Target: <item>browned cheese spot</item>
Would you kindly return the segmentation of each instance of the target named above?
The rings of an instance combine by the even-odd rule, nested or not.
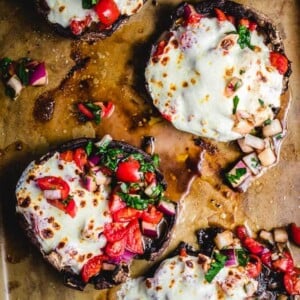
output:
[[[167,73],[163,73],[162,75],[165,79],[168,75]]]
[[[79,255],[78,260],[78,262],[83,262],[85,258],[85,255]]]
[[[179,47],[179,43],[178,40],[172,40],[171,43],[173,45],[174,49],[177,49]]]
[[[146,287],[150,289],[152,286],[151,281],[148,279],[146,279],[145,283]]]
[[[187,88],[189,84],[187,83],[189,82],[184,81],[182,84],[183,89],[184,88]]]
[[[24,199],[25,198],[19,198],[18,201],[19,206],[23,207],[21,208],[25,208],[29,207],[29,206],[31,202],[31,200],[29,196]]]
[[[173,278],[170,283],[169,288],[172,288],[174,286],[175,282],[175,280]]]
[[[64,7],[63,5],[59,7],[59,12],[61,12],[62,13],[65,9],[65,5]]]
[[[156,291],[162,290],[164,288],[161,286],[157,286],[156,289]]]
[[[168,62],[168,61],[171,59],[167,56],[163,58],[161,62],[162,65],[165,66],[166,66]]]
[[[186,264],[189,268],[193,268],[194,266],[193,262],[191,260],[187,260],[186,263]]]
[[[58,168],[59,170],[63,170],[64,168],[64,166],[60,164],[58,164]]]
[[[52,238],[54,235],[53,231],[49,228],[45,228],[47,229],[43,229],[41,233],[43,238],[48,239]]]
[[[35,211],[39,210],[40,207],[37,205],[35,205],[34,208]]]
[[[52,225],[54,229],[58,231],[59,229],[60,231],[61,226],[56,222],[55,221]]]
[[[170,86],[170,90],[175,91],[177,90],[177,88],[175,84],[171,84]]]
[[[27,178],[26,182],[29,183],[30,181],[35,180],[35,175],[31,175]]]
[[[83,199],[80,203],[80,207],[83,208],[86,206],[86,201],[84,200]]]
[[[96,207],[98,205],[98,201],[95,197],[93,200],[93,205]]]
[[[192,79],[190,80],[193,85],[196,84],[196,80],[194,78],[190,78]]]
[[[53,223],[54,221],[54,217],[52,216],[48,218],[48,223]]]
[[[229,77],[232,76],[234,69],[234,67],[230,68],[225,70],[225,76]]]
[[[58,249],[62,249],[65,245],[65,243],[66,242],[63,241],[59,242],[59,244],[57,246]]]
[[[88,253],[87,256],[88,260],[89,259],[93,256],[92,253]]]

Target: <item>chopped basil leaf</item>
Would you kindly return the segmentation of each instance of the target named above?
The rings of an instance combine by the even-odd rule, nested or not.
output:
[[[9,74],[8,70],[9,66],[12,62],[12,60],[10,58],[6,57],[0,60],[0,75],[4,80],[8,80],[11,75]]]
[[[227,258],[225,255],[215,252],[213,258],[214,258],[214,262],[212,262],[209,269],[205,275],[205,279],[210,283],[219,272],[225,265]]]
[[[85,148],[87,154],[89,157],[92,152],[93,147],[93,143],[90,141],[89,141]]]
[[[18,67],[17,71],[17,75],[20,79],[23,85],[27,86],[29,83],[29,71],[30,70],[26,69],[25,65],[25,61],[21,61]]]
[[[252,162],[251,165],[253,168],[257,168],[259,165],[259,163],[258,158],[257,160],[254,156],[253,158],[252,156],[251,161]]]
[[[237,41],[240,46],[241,49],[244,49],[246,47],[250,48],[252,51],[254,48],[253,44],[252,46],[251,43],[251,37],[250,32],[248,28],[242,25],[239,25],[238,28],[238,32],[239,36],[238,41]]]
[[[162,185],[158,184],[158,185],[152,188],[152,193],[150,197],[152,198],[156,198],[160,196],[164,191],[164,189]]]
[[[233,99],[233,109],[232,113],[235,114],[236,114],[237,108],[239,101],[240,100],[238,96],[235,96]]]
[[[244,249],[240,248],[242,249],[237,249],[235,250],[238,260],[238,264],[241,266],[246,266],[249,260],[249,257]]]
[[[242,84],[241,81],[242,80],[238,80],[235,84],[233,88],[233,91],[235,91],[239,88],[240,88]]]
[[[98,0],[82,0],[82,6],[84,9],[88,9],[92,8],[96,3],[97,5]]]
[[[140,168],[139,170],[144,173],[147,172],[155,172],[155,167],[153,163],[151,162],[146,162],[143,155],[140,153],[135,153],[130,156],[132,157],[140,162]]]
[[[129,206],[139,210],[143,210],[147,208],[149,204],[155,203],[153,199],[143,199],[138,195],[130,195],[126,193],[119,193],[119,194],[123,201],[125,201],[128,207]]]
[[[235,174],[232,174],[228,173],[225,175],[227,179],[230,183],[238,183],[238,181],[242,176],[246,174],[247,171],[246,168],[237,168]]]
[[[92,112],[94,116],[94,120],[97,125],[101,122],[101,114],[102,110],[100,106],[96,105],[91,102],[87,102],[83,104]]]
[[[270,125],[271,123],[271,119],[268,119],[264,121],[264,125]]]
[[[282,134],[279,134],[275,136],[275,139],[278,140],[282,139],[283,135],[282,137]]]
[[[263,106],[264,106],[264,101],[262,99],[258,99],[260,105]]]
[[[246,71],[243,69],[242,68],[239,72],[240,75],[244,74]]]
[[[154,154],[152,157],[152,160],[155,167],[158,168],[160,163],[160,159],[158,154]]]
[[[101,147],[98,152],[98,153],[103,154],[101,157],[101,163],[110,169],[114,171],[115,171],[120,160],[124,154],[124,153],[121,149],[107,148],[109,149]]]

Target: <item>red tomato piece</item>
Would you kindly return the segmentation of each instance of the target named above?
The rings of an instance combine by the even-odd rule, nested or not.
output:
[[[127,224],[123,223],[115,222],[111,223],[108,223],[104,225],[104,230],[103,232],[108,242],[113,242],[118,241],[124,238],[128,231]]]
[[[155,206],[149,205],[148,209],[147,211],[143,211],[141,218],[146,222],[154,224],[158,224],[162,219],[163,217],[163,213],[157,210]]]
[[[271,52],[270,55],[270,59],[271,65],[277,69],[279,73],[283,75],[287,72],[288,68],[288,59],[283,54],[276,52]]]
[[[120,162],[118,165],[116,172],[116,176],[118,180],[125,182],[139,182],[141,178],[141,175],[139,171],[140,165],[139,161],[138,161],[134,159],[128,159],[130,160]]]
[[[221,21],[226,21],[227,19],[226,15],[221,9],[215,8],[214,9],[214,10],[216,14],[218,20]]]
[[[284,284],[285,288],[289,295],[299,295],[300,293],[300,269],[295,268],[292,272],[286,273],[284,275]]]
[[[233,24],[235,24],[235,18],[233,16],[229,15],[227,16],[227,20]]]
[[[78,102],[77,107],[80,112],[81,113],[87,118],[91,120],[94,119],[94,115],[83,103],[79,103]]]
[[[258,277],[262,270],[262,263],[259,257],[255,255],[251,254],[250,257],[250,259],[246,266],[246,271],[249,277],[254,278]]]
[[[170,122],[172,121],[172,116],[165,113],[163,113],[161,114],[163,118]]]
[[[252,31],[256,30],[257,26],[257,23],[250,21],[249,28],[250,31]]]
[[[126,249],[131,252],[134,253],[139,254],[143,254],[144,252],[144,247],[142,235],[140,228],[140,226],[138,220],[132,220],[128,226],[129,231],[128,232],[126,245]]]
[[[65,151],[61,153],[60,154],[60,159],[65,161],[68,162],[72,162],[73,160],[73,152],[72,150],[68,150],[66,151]]]
[[[81,276],[82,280],[86,283],[88,282],[90,278],[98,274],[101,270],[103,261],[105,258],[105,256],[103,255],[100,255],[96,256],[87,261],[83,267],[81,271]]]
[[[77,210],[76,204],[73,198],[67,201],[68,200],[63,201],[59,199],[47,199],[47,202],[59,209],[68,214],[73,218],[75,217]],[[63,203],[66,201],[68,203]]]
[[[118,241],[116,241],[112,243],[108,242],[105,248],[105,252],[109,257],[113,258],[117,258],[124,254],[125,249],[126,245],[126,236],[125,238]]]
[[[130,207],[125,207],[113,213],[113,220],[116,222],[129,222],[133,220],[137,219],[142,215],[143,211]]]
[[[145,180],[148,184],[151,184],[152,182],[156,182],[156,176],[154,172],[147,172],[144,174]]]
[[[122,201],[121,197],[116,194],[112,194],[109,201],[108,205],[109,205],[110,212],[113,213],[121,209],[126,207],[126,203],[123,201]]]
[[[186,248],[181,248],[179,251],[179,256],[183,257],[187,257],[187,253]]]
[[[153,52],[153,57],[157,57],[163,54],[164,52],[164,50],[167,44],[167,41],[165,40],[161,40],[156,47],[156,49],[154,53]]]
[[[202,16],[198,13],[196,11],[192,5],[187,4],[187,5],[184,6],[184,17],[185,21],[184,24],[185,26],[199,23],[200,20]]]
[[[74,155],[73,157],[75,162],[79,169],[83,170],[83,168],[87,163],[87,155],[84,149],[82,148],[78,148],[74,151]]]
[[[249,19],[243,18],[241,20],[240,18],[239,25],[244,26],[249,29],[250,23]]]
[[[272,262],[272,265],[275,270],[280,271],[285,273],[288,272],[292,272],[294,268],[294,262],[290,253],[286,252],[284,252],[282,257]]]
[[[241,225],[242,226],[237,226],[236,230],[236,234],[238,238],[242,241],[247,237],[248,237],[248,233],[247,232],[246,227]]]
[[[265,248],[264,246],[257,241],[252,238],[248,237],[246,237],[242,242],[243,246],[252,254],[258,255],[262,254]]]
[[[293,241],[296,245],[300,246],[300,227],[299,227],[294,223],[293,222],[290,226],[290,231],[291,237]]]
[[[92,20],[91,16],[89,15],[83,20],[77,20],[73,19],[69,25],[70,29],[74,35],[80,35],[84,30],[87,27],[91,24]]]
[[[60,190],[61,192],[61,199],[65,199],[67,198],[69,194],[70,188],[67,182],[62,179],[63,178],[52,176],[47,176],[40,178],[36,179],[36,182],[40,189],[43,190]]]
[[[115,105],[110,101],[106,102],[95,102],[94,104],[99,106],[101,109],[101,117],[104,118],[108,118],[112,115],[113,111],[114,113]]]
[[[262,263],[270,268],[272,267],[272,262],[271,255],[272,257],[272,252],[268,250],[268,251],[265,252],[260,256]]]
[[[96,12],[98,16],[100,22],[107,27],[111,25],[119,18],[120,14],[119,8],[118,7],[116,3],[112,0],[101,0],[95,5],[94,9]]]

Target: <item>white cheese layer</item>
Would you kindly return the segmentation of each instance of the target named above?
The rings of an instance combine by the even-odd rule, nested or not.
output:
[[[234,96],[238,96],[239,100],[237,110],[255,117],[258,114],[263,114],[264,120],[273,117],[270,106],[279,107],[283,76],[270,64],[269,51],[261,36],[255,31],[251,32],[251,44],[256,46],[256,52],[246,47],[242,50],[237,42],[226,51],[220,45],[221,40],[231,32],[236,30],[233,24],[227,21],[220,22],[215,18],[202,18],[200,23],[187,26],[180,26],[171,32],[171,36],[163,53],[158,60],[151,58],[146,68],[145,75],[154,104],[173,124],[177,129],[221,141],[228,141],[240,138],[242,134],[233,131],[234,122],[233,111],[234,107],[233,100]],[[242,85],[229,97],[224,94],[225,89],[231,79],[235,77],[241,79]],[[263,100],[264,106],[262,109],[262,103],[259,99]],[[152,51],[152,56],[155,51],[155,46]]]
[[[91,192],[82,187],[80,183],[80,171],[74,162],[67,162],[59,159],[59,153],[55,153],[52,157],[42,164],[31,163],[23,173],[17,185],[16,192],[18,203],[25,199],[29,199],[29,204],[26,208],[18,205],[16,209],[18,213],[22,214],[30,225],[38,241],[43,252],[47,254],[54,250],[59,255],[58,268],[69,266],[75,273],[79,273],[85,263],[93,256],[102,254],[102,248],[106,245],[106,240],[102,234],[104,224],[111,221],[107,200],[109,195],[110,191],[108,186],[100,186],[99,191]],[[35,179],[46,176],[51,176],[60,177],[68,183],[70,188],[70,195],[75,201],[77,208],[77,212],[74,218],[47,202],[42,191],[36,184]]]
[[[51,23],[55,23],[59,24],[64,27],[68,27],[73,19],[79,21],[84,20],[87,16],[91,16],[93,22],[99,22],[97,15],[93,9],[83,9],[82,4],[82,0],[46,0],[47,3],[50,9],[48,16],[48,18]],[[129,16],[136,13],[143,5],[143,0],[116,0],[115,2],[119,9],[121,15],[127,15]]]
[[[142,278],[132,279],[126,282],[118,293],[118,300],[166,300],[170,299],[175,300],[179,299],[194,300],[224,300],[229,299],[234,300],[242,300],[254,294],[257,287],[257,282],[246,275],[244,268],[238,267],[224,267],[216,276],[210,284],[204,278],[205,273],[197,257],[191,256],[184,257],[176,256],[165,260],[160,266],[152,278]],[[250,284],[253,288],[247,294],[245,290],[250,290]]]

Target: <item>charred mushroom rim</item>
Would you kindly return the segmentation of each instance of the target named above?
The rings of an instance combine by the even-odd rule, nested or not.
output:
[[[200,250],[196,250],[186,243],[182,242],[170,258],[165,259],[159,266],[155,267],[149,277],[132,279],[125,283],[118,292],[118,300],[148,299],[178,299],[183,296],[189,299],[235,299],[295,299],[300,292],[300,279],[299,270],[295,265],[289,249],[289,245],[287,228],[275,228],[271,231],[261,230],[255,239],[249,235],[245,226],[239,226],[233,231],[218,227],[213,227],[201,229],[196,233]]]
[[[152,47],[149,60],[145,71],[146,87],[153,102],[165,119],[171,122],[178,129],[222,142],[237,141],[243,156],[225,175],[226,184],[242,192],[246,191],[252,181],[278,162],[281,142],[286,133],[286,116],[289,105],[288,84],[291,73],[291,64],[285,55],[283,42],[279,32],[272,21],[264,15],[247,6],[224,0],[200,1],[194,4],[182,3],[171,17],[172,24],[169,30],[163,33],[158,41]]]
[[[141,150],[123,142],[112,140],[110,136],[106,136],[101,140],[84,138],[70,141],[60,146],[37,160],[30,163],[20,178],[16,189],[17,211],[22,227],[31,241],[36,245],[46,260],[64,275],[64,282],[67,286],[82,290],[87,283],[93,283],[97,289],[108,288],[125,281],[129,273],[129,267],[132,259],[144,259],[153,260],[167,247],[177,214],[177,205],[165,197],[166,184],[162,174],[158,169],[159,159],[157,155],[150,156]]]
[[[96,40],[103,39],[113,34],[122,24],[128,20],[130,16],[138,12],[143,7],[144,1],[140,0],[127,1],[117,0],[66,0],[62,1],[50,0],[36,0],[35,5],[39,14],[41,14],[55,31],[62,35],[67,37],[89,41],[91,42]]]

